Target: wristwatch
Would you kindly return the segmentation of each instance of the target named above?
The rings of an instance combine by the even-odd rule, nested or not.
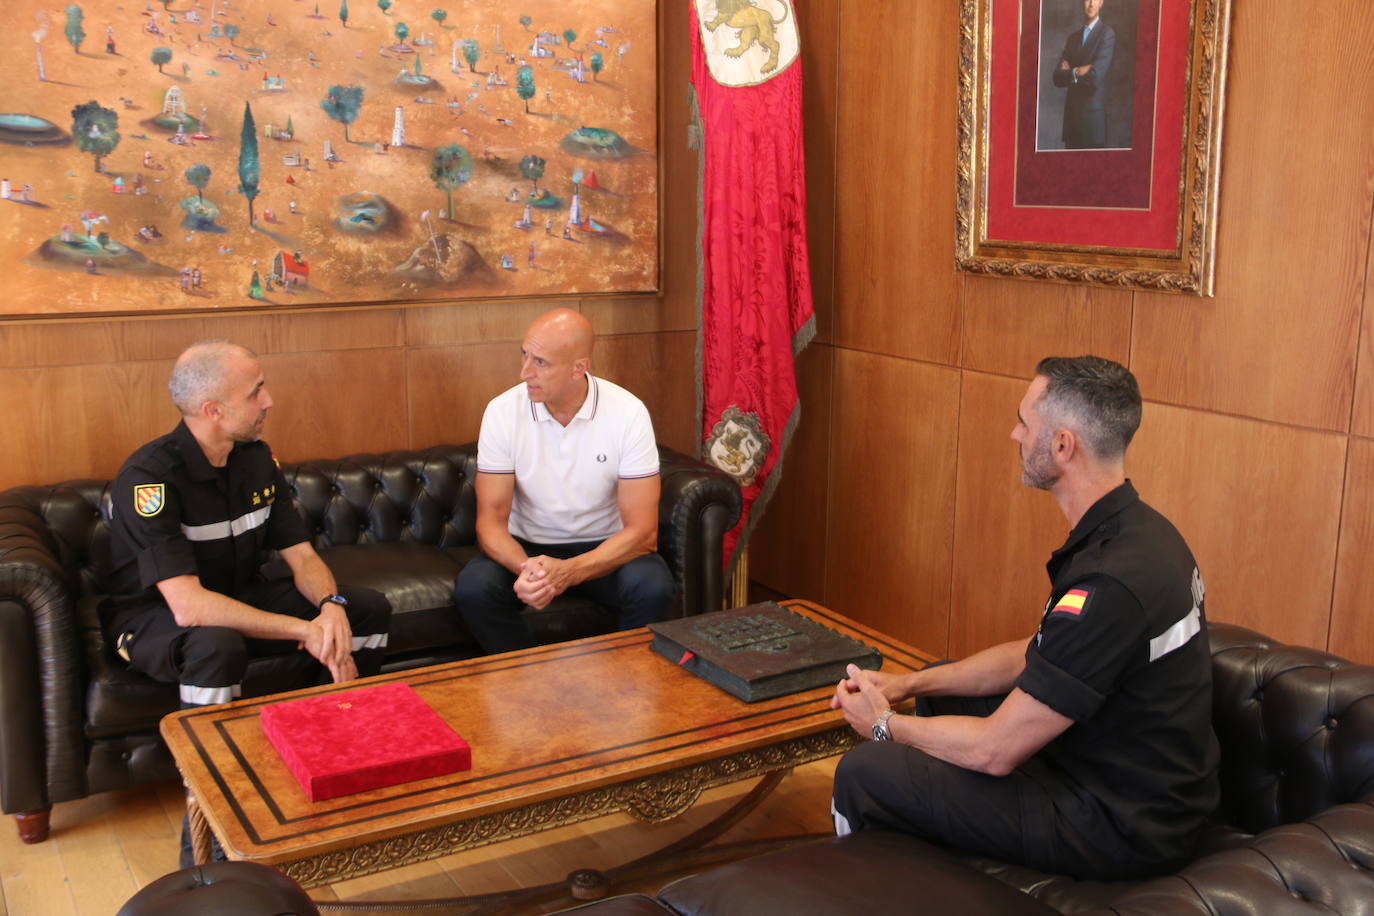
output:
[[[324,596],[317,605],[317,610],[322,610],[325,603],[335,603],[342,607],[347,607],[348,601],[342,596],[336,593]]]
[[[892,735],[887,723],[890,718],[894,713],[894,710],[889,709],[878,716],[872,727],[872,732],[873,740],[878,741],[892,741]]]

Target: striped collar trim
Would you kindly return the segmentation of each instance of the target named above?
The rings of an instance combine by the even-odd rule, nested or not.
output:
[[[577,413],[574,415],[574,419],[593,420],[595,416],[599,402],[599,384],[596,378],[588,372],[588,393]],[[529,401],[532,421],[536,423],[546,420],[553,420],[552,414],[544,403]]]

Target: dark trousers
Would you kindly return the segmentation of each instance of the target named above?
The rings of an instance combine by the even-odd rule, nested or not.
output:
[[[458,575],[454,589],[456,604],[471,633],[486,653],[499,653],[528,647],[534,643],[522,616],[525,606],[512,590],[517,576],[487,556],[480,556],[467,564]],[[619,629],[631,629],[664,619],[670,609],[673,592],[672,576],[663,558],[658,553],[650,553],[634,559],[605,576],[578,584],[568,589],[568,593],[583,596],[617,613]],[[569,559],[595,549],[601,541],[546,545],[517,540],[529,556],[544,555],[559,559]]]
[[[304,675],[298,686],[307,686],[324,676],[325,669],[299,649],[295,641],[250,638],[231,628],[212,626],[180,627],[169,609],[161,604],[127,621],[123,645],[131,668],[159,681],[181,684],[182,707],[225,702],[240,695],[244,674],[252,658],[300,653]],[[390,621],[391,607],[384,595],[366,588],[339,589],[349,603],[346,610],[356,647],[371,642],[368,648],[355,648],[353,655],[360,677],[379,673]],[[309,620],[320,612],[299,593],[291,579],[258,581],[234,598],[263,611]]]
[[[990,776],[954,765],[902,744],[870,741],[855,747],[842,758],[835,772],[833,803],[837,832],[891,828],[959,849],[1055,873],[1105,880],[1141,876],[1159,868],[1159,863],[1144,862],[1127,844],[1101,805],[1034,758],[1005,777]],[[1001,704],[1002,696],[919,698],[916,714],[987,716]]]

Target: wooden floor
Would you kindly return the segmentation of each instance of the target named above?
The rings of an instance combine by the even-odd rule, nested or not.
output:
[[[110,793],[54,806],[51,839],[31,847],[20,843],[11,817],[0,828],[0,916],[111,916],[136,890],[176,868],[184,800],[178,783]],[[493,892],[556,882],[578,867],[608,868],[631,860],[699,828],[747,792],[752,782],[705,792],[695,807],[675,821],[659,825],[643,824],[626,815],[613,816],[309,891],[315,900],[411,900]],[[830,830],[829,797],[836,757],[796,769],[760,807],[722,837],[721,842],[737,842],[798,833],[818,833]],[[614,888],[613,892],[652,892],[690,869]],[[543,913],[573,905],[571,899],[528,910]]]

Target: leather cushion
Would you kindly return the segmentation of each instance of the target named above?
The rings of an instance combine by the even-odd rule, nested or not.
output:
[[[940,849],[913,836],[887,831],[863,831],[835,840],[804,845],[739,862],[674,882],[660,891],[659,898],[684,916],[768,916],[818,912],[817,901],[824,901],[824,913],[871,914],[895,912],[894,904],[904,900],[912,912],[961,914],[994,913],[1004,916],[1049,916],[1057,911],[958,861]]]
[[[318,916],[319,911],[302,888],[288,877],[267,866],[249,862],[230,861],[191,867],[163,876],[145,887],[126,902],[115,916],[182,916],[193,913],[201,916]]]
[[[415,542],[393,542],[325,548],[320,555],[330,567],[340,585],[375,589],[385,595],[392,604],[392,618],[387,656],[407,655],[423,650],[472,644],[472,640],[454,604],[453,587],[459,571],[478,552],[476,547],[443,549]]]

